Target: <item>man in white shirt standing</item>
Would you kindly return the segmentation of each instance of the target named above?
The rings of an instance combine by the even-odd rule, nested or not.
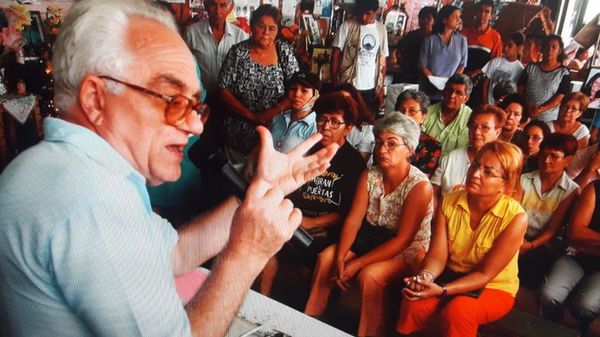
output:
[[[209,17],[187,27],[184,38],[193,55],[201,71],[201,79],[203,87],[206,91],[206,101],[213,111],[221,111],[217,93],[218,89],[217,81],[222,64],[227,54],[232,46],[248,38],[248,34],[238,27],[228,22],[227,18],[233,8],[233,0],[205,0],[205,7]],[[210,144],[218,145],[222,143],[222,135],[223,115],[212,114],[203,137],[204,141]]]
[[[222,64],[230,48],[234,45],[248,38],[248,34],[236,26],[226,21],[227,17],[233,8],[233,0],[206,0],[205,4],[208,15],[208,19],[204,19],[191,25],[186,29],[185,38],[187,44],[191,50],[200,68],[202,77],[202,83],[205,89],[209,94],[209,100],[211,95],[217,88],[217,79]]]
[[[387,33],[384,25],[374,19],[379,9],[378,0],[357,0],[354,9],[354,19],[343,22],[333,43],[331,70],[332,81],[334,86],[344,83],[352,83],[359,91],[372,112],[376,114],[379,107],[383,107],[384,99],[384,80],[386,72],[386,58],[389,54],[388,48]]]

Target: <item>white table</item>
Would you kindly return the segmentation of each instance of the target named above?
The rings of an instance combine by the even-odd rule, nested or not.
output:
[[[226,337],[257,336],[266,336],[262,334],[252,335],[244,335],[243,332],[250,330],[254,327],[259,326],[267,331],[275,329],[293,337],[312,337],[316,336],[335,337],[349,337],[352,336],[329,325],[254,291],[250,290],[245,299],[237,315],[243,319],[236,319]],[[187,302],[198,290],[210,271],[200,268],[186,275],[176,278],[176,285],[178,293],[184,302]]]
[[[271,328],[275,329],[294,337],[312,337],[316,336],[339,337],[352,336],[344,332],[318,320],[302,313],[283,304],[254,291],[250,290],[240,310],[240,316],[252,322]]]

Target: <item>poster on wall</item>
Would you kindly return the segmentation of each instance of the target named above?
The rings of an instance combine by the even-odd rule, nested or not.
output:
[[[240,18],[240,17],[249,18],[248,4],[248,0],[236,0],[235,3],[233,11],[235,17]]]
[[[600,68],[592,68],[586,81],[583,87],[582,92],[589,94],[590,100],[588,107],[588,109],[600,109]]]
[[[270,5],[278,9],[279,9],[279,1],[277,0],[263,0],[263,4],[266,5]]]
[[[323,43],[321,36],[319,27],[315,19],[312,14],[302,14],[302,23],[304,28],[308,33],[309,41],[311,45],[322,45]]]
[[[190,0],[189,3],[189,7],[192,8],[199,8],[203,7],[203,0]]]
[[[282,25],[285,26],[292,26],[294,23],[294,19],[296,11],[297,1],[295,0],[283,0],[282,9],[281,7],[282,17]]]
[[[594,55],[592,61],[592,67],[600,67],[600,35],[599,35],[597,40]]]
[[[333,6],[333,0],[321,0],[322,5],[322,9],[321,16],[329,18],[330,17],[331,17]]]

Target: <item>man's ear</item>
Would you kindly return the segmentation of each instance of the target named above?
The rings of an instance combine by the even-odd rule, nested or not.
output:
[[[104,81],[98,77],[90,75],[87,75],[81,82],[79,90],[79,106],[88,122],[95,126],[99,126],[103,123],[106,104],[106,99],[107,89]]]

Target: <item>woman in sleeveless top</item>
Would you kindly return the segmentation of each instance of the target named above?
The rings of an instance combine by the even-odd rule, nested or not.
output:
[[[395,329],[401,334],[409,334],[436,329],[441,330],[444,336],[455,337],[476,337],[478,325],[502,318],[512,307],[519,284],[517,262],[519,248],[527,225],[527,218],[523,209],[512,196],[517,194],[522,162],[522,153],[515,145],[496,140],[483,146],[469,167],[465,190],[450,193],[445,196],[436,214],[431,247],[422,264],[418,273],[404,279],[405,285],[399,319]]]
[[[426,175],[410,164],[409,160],[418,143],[419,133],[419,126],[409,118],[399,113],[393,113],[377,121],[374,127],[375,141],[375,154],[378,158],[378,165],[364,171],[359,179],[352,207],[344,222],[339,244],[328,247],[319,255],[313,278],[313,284],[305,310],[308,315],[320,316],[326,309],[330,293],[336,286],[345,291],[351,286],[351,282],[356,278],[362,294],[362,305],[358,336],[381,336],[385,334],[385,315],[389,313],[386,293],[389,285],[397,285],[403,276],[413,272],[428,249],[430,233],[430,222],[433,211],[432,196],[432,188]]]

